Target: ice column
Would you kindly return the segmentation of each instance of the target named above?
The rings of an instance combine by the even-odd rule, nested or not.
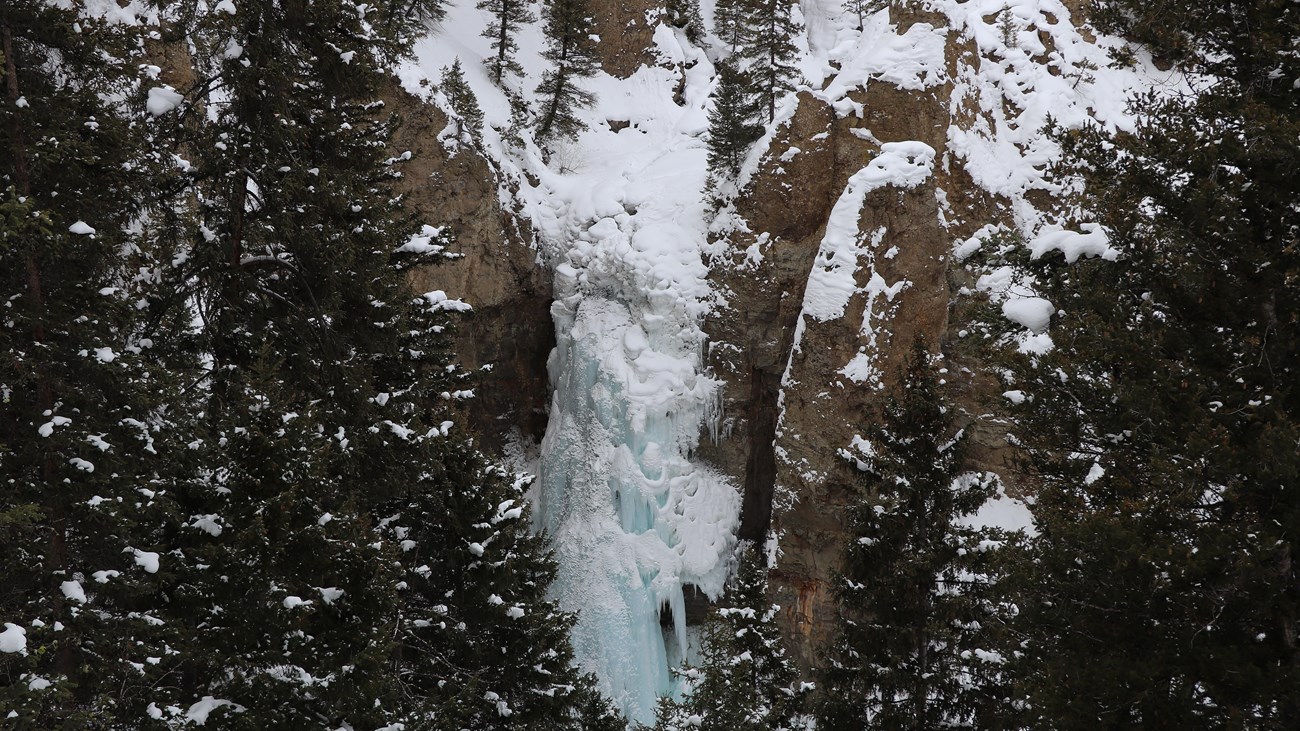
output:
[[[689,459],[703,426],[716,417],[719,383],[700,374],[699,331],[672,288],[645,287],[566,263],[556,267],[556,300],[552,308],[558,343],[548,365],[553,393],[549,426],[543,442],[536,519],[551,538],[560,569],[553,591],[563,607],[579,614],[572,638],[579,663],[599,676],[605,689],[632,721],[652,722],[657,697],[672,691],[669,659],[685,655],[683,589],[688,583],[715,597],[723,587],[740,503],[736,490],[718,474]],[[660,613],[670,609],[674,623],[669,631],[661,630]]]

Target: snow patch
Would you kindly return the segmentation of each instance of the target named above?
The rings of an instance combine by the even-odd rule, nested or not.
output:
[[[1057,227],[1050,227],[1040,232],[1030,245],[1031,256],[1036,259],[1051,251],[1061,251],[1068,263],[1074,263],[1081,257],[1099,257],[1108,261],[1117,261],[1120,251],[1109,247],[1109,238],[1099,224],[1091,223],[1082,225],[1083,232],[1064,230]]]
[[[908,189],[916,187],[931,176],[935,154],[935,150],[921,141],[884,143],[879,154],[864,168],[852,176],[832,209],[820,248],[808,281],[802,312],[818,321],[825,322],[842,316],[852,296],[859,291],[856,280],[860,257],[867,252],[859,227],[859,220],[866,196],[871,192],[886,186]],[[890,288],[882,282],[874,287],[880,293]],[[874,243],[878,244],[884,230],[877,234]]]
[[[64,597],[70,601],[76,602],[79,604],[85,604],[88,600],[84,590],[79,581],[72,580],[65,581],[60,584],[60,589]]]
[[[246,708],[229,700],[217,699],[211,696],[204,696],[201,700],[191,705],[185,713],[185,718],[196,725],[205,725],[211,713],[219,708],[229,706],[234,712],[243,712]]]
[[[160,555],[155,552],[144,551],[137,549],[132,549],[134,556],[134,562],[141,567],[148,573],[152,574],[158,572],[160,567]]]
[[[957,490],[964,490],[984,479],[993,478],[996,483],[996,493],[975,512],[957,519],[957,523],[974,529],[995,528],[1010,532],[1023,531],[1025,535],[1032,537],[1037,535],[1032,513],[1025,502],[1007,495],[1003,482],[992,473],[968,473],[956,477],[953,488]]]
[[[159,117],[177,108],[182,104],[184,97],[172,87],[164,85],[160,87],[154,87],[149,90],[146,105],[147,110],[153,117]]]
[[[1050,301],[1040,297],[1018,297],[1007,299],[1002,305],[1002,314],[1008,319],[1027,328],[1035,333],[1041,334],[1045,331],[1050,323],[1051,316],[1055,313],[1055,308]]]
[[[4,624],[5,629],[0,633],[0,652],[9,653],[15,653],[26,655],[26,630],[22,627],[12,623],[6,622]]]

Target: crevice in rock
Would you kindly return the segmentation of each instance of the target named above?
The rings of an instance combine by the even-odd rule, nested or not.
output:
[[[772,367],[762,368],[750,365],[750,428],[747,460],[745,465],[741,519],[738,535],[739,539],[760,543],[764,541],[771,524],[772,506],[776,480],[776,464],[774,446],[779,415],[779,397],[781,373]]]

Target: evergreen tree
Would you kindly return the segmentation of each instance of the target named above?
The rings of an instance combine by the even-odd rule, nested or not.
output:
[[[165,167],[153,150],[144,118],[147,82],[139,67],[143,60],[141,27],[100,18],[81,5],[15,0],[0,7],[0,297],[4,303],[0,326],[0,507],[0,611],[8,639],[0,647],[0,709],[6,729],[120,728],[144,718],[150,701],[167,701],[173,631],[150,613],[173,567],[162,537],[176,521],[174,491],[185,469],[184,442],[191,414],[174,373],[186,366],[174,348],[189,322],[159,314],[160,277],[173,258],[154,234]]]
[[[386,147],[394,122],[377,98],[388,71],[438,6],[423,2],[368,4],[255,3],[191,15],[179,4],[159,7],[194,55],[199,82],[188,98],[142,77],[145,28],[34,0],[0,6],[5,103],[1,104],[0,280],[8,310],[0,325],[0,470],[10,491],[1,505],[0,700],[7,726],[42,729],[175,727],[193,722],[232,729],[381,727],[615,729],[623,724],[572,662],[567,617],[544,598],[555,568],[526,524],[521,487],[504,479],[446,419],[462,380],[443,348],[450,312],[467,308],[439,292],[417,297],[408,286],[408,268],[437,259],[451,242],[443,229],[418,228],[402,209]],[[152,134],[173,133],[188,177],[176,177],[176,157],[158,153]]]
[[[802,711],[808,685],[798,683],[794,664],[786,657],[776,620],[780,608],[767,602],[767,571],[761,554],[751,546],[743,546],[738,570],[721,605],[711,616],[704,630],[701,666],[683,671],[689,682],[688,694],[680,701],[666,699],[660,706],[656,727],[657,731],[686,731],[691,728],[706,731],[789,731],[806,728]]]
[[[875,13],[884,8],[889,4],[888,0],[848,0],[846,7],[856,15],[857,21],[857,28],[859,31],[863,30],[865,18],[869,15]]]
[[[376,86],[419,26],[417,17],[395,14],[395,6],[364,13],[346,5],[254,3],[201,16],[189,35],[204,86],[189,103],[204,106],[207,121],[193,130],[185,145],[194,169],[195,212],[183,275],[200,317],[199,345],[212,361],[202,385],[206,420],[190,446],[203,470],[182,501],[191,526],[174,537],[185,559],[171,608],[171,623],[185,628],[183,690],[196,702],[207,696],[229,702],[213,709],[211,717],[232,728],[329,728],[386,725],[400,704],[388,675],[397,605],[394,548],[375,539],[365,500],[402,475],[378,466],[385,444],[402,441],[404,414],[417,408],[389,385],[404,336],[425,344],[429,326],[411,311],[403,277],[392,262],[393,252],[411,236],[411,225],[390,189],[391,172],[384,165],[390,122],[378,110]]]
[[[594,103],[594,95],[577,85],[580,80],[594,75],[599,67],[592,38],[592,21],[587,0],[550,0],[545,12],[545,30],[548,45],[542,56],[554,64],[554,68],[546,72],[535,93],[544,99],[536,137],[541,141],[573,137],[586,127],[577,115],[578,110]]]
[[[513,147],[520,148],[524,146],[522,134],[529,124],[530,114],[529,105],[522,95],[515,91],[507,90],[505,94],[510,111],[510,119],[505,129],[497,128],[504,142]]]
[[[428,697],[403,719],[417,728],[460,728],[488,731],[622,731],[625,724],[595,689],[595,679],[576,670],[567,636],[573,620],[545,596],[556,570],[539,537],[530,533],[522,482],[511,482],[499,468],[489,467],[480,454],[450,442],[441,457],[441,471],[422,474],[408,489],[380,507],[389,509],[380,522],[383,533],[401,546],[403,608],[399,626],[401,656],[396,668],[407,694]]]
[[[457,128],[457,140],[467,134],[474,145],[481,145],[483,114],[473,90],[465,79],[459,58],[457,58],[451,67],[444,68],[441,80],[441,90],[450,105]]]
[[[684,30],[687,39],[693,43],[699,44],[704,37],[705,33],[704,23],[699,10],[698,0],[667,0],[665,4],[665,12],[667,16],[669,25]]]
[[[979,509],[993,493],[993,479],[962,474],[964,434],[955,427],[953,410],[945,403],[929,353],[919,338],[913,347],[897,392],[885,402],[882,423],[870,431],[872,450],[864,477],[864,496],[853,508],[844,575],[839,590],[845,621],[830,664],[824,669],[818,727],[829,731],[870,729],[1001,728],[1011,706],[1002,686],[1003,661],[993,629],[1000,624],[992,557],[1004,537],[999,532],[965,526],[958,519]]]
[[[1300,724],[1300,658],[1295,641],[1300,604],[1296,533],[1300,520],[1300,382],[1295,369],[1300,349],[1300,213],[1295,206],[1300,102],[1292,83],[1300,71],[1292,46],[1300,34],[1300,8],[1271,0],[1219,3],[1114,0],[1098,4],[1106,28],[1133,34],[1204,82],[1193,95],[1146,95],[1134,100],[1135,131],[1112,135],[1097,127],[1061,133],[1069,172],[1086,178],[1083,211],[1104,227],[1113,256],[1068,262],[1051,253],[1028,264],[1042,294],[1062,309],[1053,319],[1053,351],[1036,357],[1009,356],[1010,375],[1028,398],[1013,411],[1013,436],[1027,449],[1026,468],[1041,484],[1034,512],[1041,534],[1025,567],[1020,630],[1027,638],[1020,672],[1037,726],[1056,728],[1293,728]]]
[[[757,97],[751,92],[751,83],[748,75],[737,70],[729,62],[720,62],[718,66],[719,81],[709,116],[708,162],[710,173],[709,179],[710,187],[715,187],[721,180],[734,178],[738,174],[750,145],[762,136],[763,128],[758,120],[761,113]]]
[[[733,56],[738,53],[742,45],[748,42],[748,27],[746,23],[745,0],[720,0],[715,5],[713,17],[715,35],[723,42],[726,49]]]
[[[793,91],[797,71],[794,66],[797,50],[792,41],[801,31],[791,12],[791,5],[785,0],[745,0],[742,6],[744,37],[739,49],[740,66],[756,84],[761,107],[766,108],[767,123],[774,121],[776,101],[786,92]]]
[[[418,32],[423,28],[435,23],[441,22],[446,16],[445,0],[395,0],[377,8],[383,15],[382,24],[387,25],[395,21],[412,32]],[[369,6],[364,8],[367,13],[372,12]]]
[[[709,118],[709,185],[714,188],[723,179],[735,177],[751,144],[762,136],[764,111],[769,122],[774,119],[776,99],[784,92],[792,89],[793,59],[796,52],[790,38],[798,30],[787,8],[776,0],[727,0],[716,5],[714,16],[715,32],[729,50],[728,58],[717,63],[718,84]]]
[[[409,290],[408,269],[438,260],[451,241],[444,228],[418,227],[403,211],[386,147],[395,119],[385,115],[377,96],[392,60],[406,51],[413,26],[386,7],[373,18],[346,6],[316,6],[307,24],[298,5],[258,4],[236,14],[205,15],[190,36],[218,93],[202,99],[209,120],[191,139],[198,218],[185,272],[200,312],[202,345],[210,357],[205,430],[190,446],[205,468],[183,503],[194,528],[175,537],[189,561],[169,616],[189,634],[183,691],[229,702],[213,708],[211,718],[230,728],[378,728],[397,724],[433,728],[521,728],[545,716],[555,729],[608,728],[612,718],[590,682],[573,671],[565,633],[569,621],[543,599],[551,575],[540,546],[510,506],[520,495],[492,471],[447,417],[463,381],[444,350],[449,314],[468,308],[438,291],[419,296]]]
[[[528,3],[524,0],[478,0],[477,8],[491,14],[491,19],[481,36],[492,40],[491,47],[496,54],[486,62],[495,84],[501,85],[507,72],[521,73],[522,71],[515,57],[518,47],[515,39],[521,25],[536,21],[536,16],[529,10]]]

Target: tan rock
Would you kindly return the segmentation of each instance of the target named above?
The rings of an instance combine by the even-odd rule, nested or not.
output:
[[[418,291],[442,290],[473,305],[474,311],[458,324],[450,347],[464,368],[478,372],[474,382],[476,396],[468,412],[471,424],[489,448],[499,448],[514,430],[538,442],[546,427],[545,409],[548,397],[546,360],[554,344],[554,329],[549,312],[551,289],[549,272],[536,261],[536,252],[527,244],[530,235],[518,219],[500,207],[495,170],[476,151],[463,146],[452,155],[436,137],[449,123],[443,112],[398,88],[395,83],[383,96],[402,121],[392,142],[394,155],[410,150],[412,158],[402,166],[403,178],[398,187],[407,196],[411,209],[430,225],[449,225],[455,236],[458,259],[415,271],[410,279]]]
[[[732,238],[728,263],[714,263],[713,276],[727,303],[705,322],[711,339],[710,365],[725,382],[723,440],[704,447],[700,454],[734,477],[745,490],[741,537],[761,541],[769,526],[778,536],[780,555],[771,582],[773,599],[783,607],[784,627],[796,660],[805,671],[822,664],[837,627],[839,608],[833,591],[845,542],[845,509],[853,495],[855,475],[840,454],[874,417],[914,338],[920,337],[937,353],[949,339],[951,285],[965,273],[950,262],[951,246],[1002,215],[995,200],[979,191],[959,164],[945,165],[947,130],[953,120],[950,83],[917,92],[873,82],[850,98],[863,106],[862,117],[837,118],[827,104],[804,92],[793,120],[776,136],[760,169],[736,206],[753,233]],[[854,294],[843,317],[821,323],[807,316],[795,343],[805,287],[831,211],[851,176],[866,166],[886,142],[921,141],[936,150],[933,174],[919,187],[903,190],[889,186],[868,193],[857,224],[863,233],[884,229],[878,244],[858,262],[857,284],[862,289],[875,273],[889,283],[908,282],[892,301],[880,296],[872,304],[874,343],[861,331],[868,295]],[[994,382],[964,377],[956,361],[950,364],[960,405],[972,416]],[[840,371],[861,351],[869,354],[880,382],[856,383]],[[1002,464],[987,454],[1001,445],[996,427],[976,429],[976,464]],[[899,33],[920,21],[942,26],[942,17],[917,11],[898,17]],[[949,37],[949,60],[971,49]],[[763,254],[758,264],[747,250]]]

